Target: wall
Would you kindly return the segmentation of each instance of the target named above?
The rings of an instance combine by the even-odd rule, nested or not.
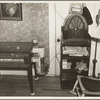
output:
[[[10,41],[15,42],[15,41],[19,42],[20,41],[24,42],[28,42],[32,40],[33,39],[37,39],[38,43],[38,47],[44,47],[46,52],[45,53],[45,61],[48,65],[49,61],[49,23],[48,8],[48,4],[46,3],[22,3],[22,12],[23,20],[21,21],[14,21],[4,20],[0,20],[0,41],[4,42],[8,42]]]

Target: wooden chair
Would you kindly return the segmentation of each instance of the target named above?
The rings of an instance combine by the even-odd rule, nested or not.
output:
[[[83,97],[87,95],[91,96],[89,95],[94,96],[100,96],[100,80],[99,79],[90,77],[78,75],[77,78],[77,79],[73,88],[70,92],[71,93],[75,94],[76,91],[77,95],[81,97],[82,96]]]

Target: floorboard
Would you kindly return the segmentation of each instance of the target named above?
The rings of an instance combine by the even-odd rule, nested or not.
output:
[[[10,76],[5,75],[7,76],[2,76],[0,79],[0,96],[30,96],[29,84],[28,83],[27,76],[14,76],[8,75]],[[47,76],[43,77],[40,77],[39,80],[36,81],[36,79],[35,81],[33,76],[33,82],[34,80],[33,84],[34,86],[35,96],[50,96],[53,97],[51,96],[55,97],[53,96],[57,97],[55,96],[59,97],[58,96],[62,97],[60,96],[67,97],[73,97],[75,96],[69,93],[70,90],[68,89],[61,89],[60,85],[60,81],[59,77]]]

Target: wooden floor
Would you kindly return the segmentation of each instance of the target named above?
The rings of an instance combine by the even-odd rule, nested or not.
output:
[[[0,96],[30,96],[29,84],[28,83],[27,76],[2,76],[0,79]],[[51,96],[56,97],[56,96],[59,97],[57,96],[64,97],[73,97],[75,96],[69,93],[70,90],[68,89],[61,89],[60,85],[60,81],[59,77],[52,77],[47,76],[43,77],[40,77],[39,80],[35,81],[33,77],[34,82],[34,86],[35,96],[42,96],[46,97],[44,96],[49,97],[47,96],[53,97]]]

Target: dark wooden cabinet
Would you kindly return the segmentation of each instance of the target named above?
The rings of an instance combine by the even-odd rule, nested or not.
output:
[[[63,89],[67,88],[69,89],[73,88],[73,86],[76,80],[76,76],[79,74],[86,75],[88,75],[88,70],[82,71],[80,72],[82,73],[79,73],[77,68],[75,67],[77,67],[77,63],[79,63],[83,62],[87,65],[87,69],[88,69],[89,65],[90,55],[90,48],[91,46],[90,37],[88,33],[88,26],[86,21],[82,15],[74,14],[73,14],[69,16],[65,19],[64,26],[62,26],[62,30],[61,47],[61,53],[60,72],[60,76],[61,88]],[[85,48],[88,53],[88,55],[71,55],[71,54],[67,52],[68,53],[64,53],[64,50],[65,46],[67,48],[73,47],[71,48]],[[69,51],[70,53],[70,50]]]
[[[78,62],[84,61],[87,65],[87,69],[89,67],[89,63],[90,55],[86,56],[70,56],[67,54],[63,54],[63,50],[61,50],[61,64],[60,67],[61,65],[60,72],[61,84],[61,88],[72,88],[75,82],[76,78],[76,77],[78,74],[86,75],[87,77],[88,73],[88,69],[87,71],[83,71],[80,73],[78,73],[78,71],[79,70],[75,69],[77,65],[77,61]],[[64,61],[62,60],[68,60],[66,61],[67,63],[66,65],[65,63],[66,68],[64,68],[63,69],[64,63],[63,65]],[[70,63],[71,63],[70,68],[67,68],[68,67],[68,63]],[[61,49],[64,47],[62,45]],[[90,47],[89,45],[88,47]]]

